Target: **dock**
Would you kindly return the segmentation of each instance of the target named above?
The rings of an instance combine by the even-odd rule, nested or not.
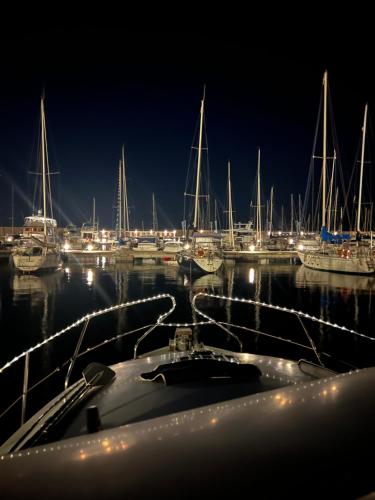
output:
[[[177,253],[165,252],[161,250],[155,251],[137,251],[127,248],[122,248],[117,250],[97,251],[75,250],[66,252],[66,256],[68,260],[81,260],[92,259],[98,257],[107,257],[116,262],[135,262],[160,263],[173,261],[177,261]],[[224,250],[223,255],[225,260],[232,260],[236,262],[255,262],[264,263],[276,261],[289,261],[292,259],[298,259],[297,251],[288,250],[284,251],[248,251]]]
[[[294,259],[298,259],[298,255],[297,251],[289,250],[274,251],[274,250],[266,251],[244,251],[228,250],[224,250],[224,259],[233,260],[236,262],[256,262],[265,263],[273,261],[280,261]]]

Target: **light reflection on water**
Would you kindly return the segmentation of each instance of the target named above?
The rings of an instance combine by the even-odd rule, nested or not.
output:
[[[123,263],[116,265],[105,259],[93,260],[80,263],[70,261],[61,272],[39,275],[18,275],[13,273],[4,262],[0,262],[0,332],[2,343],[0,354],[0,365],[75,321],[86,314],[112,305],[165,293],[173,295],[177,302],[176,310],[168,320],[181,323],[202,320],[196,314],[192,315],[190,302],[195,293],[204,292],[256,300],[299,310],[366,334],[372,334],[371,319],[372,295],[375,289],[375,277],[340,275],[309,270],[299,265],[287,264],[236,264],[227,262],[221,273],[196,277],[182,274],[177,266],[164,264],[159,265]],[[208,314],[222,321],[245,325],[265,332],[270,324],[278,330],[281,336],[290,332],[283,318],[270,319],[272,313],[257,306],[248,306],[215,299],[207,301],[201,308]],[[161,311],[152,304],[147,313],[134,314],[126,308],[112,318],[112,323],[103,323],[88,335],[89,345],[94,345],[104,340],[96,334],[109,338],[134,328],[134,322],[139,321],[144,325],[152,322],[148,314],[155,319]],[[314,339],[320,351],[325,350],[327,343],[345,354],[351,353],[350,361],[359,366],[366,366],[375,362],[374,346],[364,346],[373,350],[364,350],[361,342],[347,341],[347,337],[331,338],[319,326]],[[71,357],[78,337],[70,334],[56,346],[49,343],[40,356],[35,353],[31,372],[39,379],[54,368],[58,358],[60,363]],[[4,384],[0,376],[0,390],[4,400],[12,401],[21,393],[22,379],[12,379]],[[110,346],[121,356],[112,362],[131,357],[132,353],[128,338],[120,337]],[[252,334],[247,345],[247,339],[241,338],[249,351],[262,352],[264,345],[259,335]],[[213,344],[226,347],[231,338],[220,330],[218,339],[216,335]],[[156,340],[168,340],[155,334]],[[227,348],[237,348],[233,342]],[[246,308],[239,315],[239,307]],[[342,359],[350,360],[345,356],[338,356]],[[103,361],[100,356],[96,361]]]
[[[90,261],[80,263],[68,262],[63,271],[41,275],[18,275],[9,270],[5,263],[1,263],[0,281],[2,310],[0,325],[2,333],[12,329],[12,338],[7,338],[1,356],[3,361],[52,334],[85,314],[114,304],[151,296],[163,292],[175,295],[178,305],[174,321],[191,321],[191,309],[189,303],[194,294],[203,291],[236,297],[243,297],[300,310],[364,333],[371,334],[371,317],[372,295],[375,289],[375,277],[343,275],[310,270],[303,266],[286,263],[274,264],[236,264],[227,262],[222,272],[195,277],[182,274],[177,266],[168,264],[140,264],[126,263],[114,264],[105,258],[95,258]],[[259,307],[255,307],[253,315],[255,328],[262,328],[262,318]],[[230,303],[225,303],[226,321],[236,323]],[[122,315],[117,326],[119,332],[126,322],[126,315]]]

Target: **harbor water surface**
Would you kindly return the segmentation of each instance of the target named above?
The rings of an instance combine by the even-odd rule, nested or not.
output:
[[[171,294],[176,298],[177,308],[166,322],[185,323],[204,319],[191,312],[190,299],[199,292],[249,299],[298,310],[373,337],[372,311],[375,289],[375,277],[337,274],[311,270],[293,260],[282,263],[267,263],[263,264],[226,262],[222,270],[216,274],[208,274],[198,277],[183,274],[176,265],[144,263],[114,263],[104,257],[93,257],[80,262],[67,262],[61,271],[40,275],[24,275],[15,273],[6,260],[0,261],[0,321],[1,343],[0,362],[1,366],[19,354],[42,341],[84,315],[113,305],[165,293]],[[113,314],[111,319],[96,319],[86,334],[85,343],[92,345],[141,325],[154,323],[160,314],[171,306],[161,301],[156,301],[146,305]],[[212,316],[228,323],[245,324],[257,330],[266,331],[272,322],[273,333],[282,336],[295,327],[283,321],[271,311],[248,305],[241,309],[221,299],[205,299],[202,308]],[[362,341],[360,337],[353,339],[344,331],[333,338],[321,330],[313,340],[324,350],[338,351],[340,356],[355,366],[369,366],[375,362],[374,342]],[[69,333],[30,360],[30,383],[52,370],[55,365],[72,357],[79,332]],[[12,370],[0,376],[0,386],[3,400],[0,410],[22,393],[23,365],[16,375]],[[131,357],[137,334],[117,340],[112,347],[117,353],[116,360],[108,350],[108,363]],[[172,333],[168,331],[152,334],[140,349],[140,353],[164,345]],[[245,350],[270,350],[248,333],[241,338]],[[229,340],[231,349],[239,347],[223,333],[223,337],[208,340],[224,347]],[[300,331],[296,340],[307,343]],[[283,354],[299,357],[300,353],[296,354],[284,350]],[[2,437],[7,434],[9,422],[3,428]],[[90,361],[97,359],[93,351]]]

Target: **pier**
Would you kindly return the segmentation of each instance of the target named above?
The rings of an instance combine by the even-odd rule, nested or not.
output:
[[[246,251],[228,250],[224,250],[224,259],[233,260],[237,262],[249,262],[276,261],[289,260],[294,258],[298,259],[298,255],[297,251],[288,250],[276,251],[273,250],[269,251]]]
[[[177,260],[177,253],[165,252],[161,250],[155,251],[136,251],[126,248],[116,249],[118,250],[96,251],[86,251],[76,250],[70,251],[65,254],[68,260],[77,260],[89,258],[103,257],[107,257],[116,262],[152,261],[156,263],[168,262]],[[298,259],[298,255],[296,251],[248,251],[224,250],[223,255],[225,260],[232,260],[236,262],[255,262],[288,261],[291,259]]]

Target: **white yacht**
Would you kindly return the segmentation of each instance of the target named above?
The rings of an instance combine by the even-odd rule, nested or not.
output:
[[[192,236],[191,241],[186,244],[184,250],[178,254],[177,261],[179,265],[184,272],[202,273],[210,273],[218,271],[223,264],[223,255],[221,243],[222,239],[220,234],[213,231],[205,231],[200,227],[202,226],[201,215],[202,210],[200,206],[201,190],[201,166],[202,142],[204,115],[204,104],[205,96],[203,95],[200,111],[200,122],[198,152],[197,160],[195,186],[194,203],[194,216],[192,226],[195,230]]]
[[[213,273],[219,270],[223,264],[222,243],[222,238],[221,234],[212,232],[195,232],[184,250],[178,254],[177,259],[179,265],[182,271],[190,273]]]
[[[40,270],[55,270],[61,268],[62,263],[60,247],[57,242],[56,231],[57,224],[55,219],[45,217],[39,215],[26,217],[21,238],[18,245],[13,248],[12,253],[12,257],[15,268],[23,272],[34,272]]]
[[[160,250],[160,242],[158,237],[150,235],[151,236],[138,236],[135,241],[135,245],[131,248],[136,252],[155,252]]]
[[[47,149],[46,128],[45,121],[44,100],[42,96],[41,101],[41,182],[40,190],[43,208],[38,211],[38,215],[29,216],[25,218],[24,226],[22,236],[19,245],[14,248],[12,252],[12,257],[15,268],[22,272],[33,272],[45,270],[55,270],[61,268],[62,264],[61,251],[56,232],[57,228],[56,220],[52,217],[47,217],[47,207],[49,204],[49,210],[52,215],[52,200],[49,188],[50,184],[49,179],[49,167]]]
[[[350,244],[350,234],[331,234],[327,228],[326,185],[327,149],[327,107],[328,75],[325,71],[323,81],[324,96],[323,123],[323,146],[322,179],[322,224],[319,247],[314,249],[305,248],[297,250],[302,264],[312,269],[353,274],[371,274],[375,273],[375,261],[372,247],[358,244]],[[366,129],[367,115],[367,104],[365,110],[362,134],[361,173],[360,179],[359,198],[357,216],[357,231],[359,232],[361,205],[362,175],[363,171]]]

